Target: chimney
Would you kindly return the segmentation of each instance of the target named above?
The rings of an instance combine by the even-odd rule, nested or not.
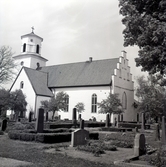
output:
[[[92,57],[89,57],[89,62],[92,62]]]

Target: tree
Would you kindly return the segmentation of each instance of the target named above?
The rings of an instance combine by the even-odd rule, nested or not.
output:
[[[75,105],[75,109],[76,108],[78,113],[80,113],[84,111],[85,110],[85,106],[84,103],[80,102],[79,102]]]
[[[6,110],[10,109],[9,108],[10,95],[9,91],[8,91],[4,89],[0,89],[0,116],[5,116],[6,114]]]
[[[67,102],[68,96],[65,92],[61,91],[63,92],[58,92],[55,97],[51,97],[51,98],[48,102],[47,100],[45,101],[41,101],[41,104],[44,105],[45,109],[49,111],[52,111],[53,113],[52,119],[53,119],[56,111],[61,111],[59,110],[65,111],[67,107]]]
[[[16,116],[16,120],[18,117],[19,116],[23,117],[23,114],[26,110],[27,103],[25,99],[26,98],[22,91],[23,90],[16,90],[12,92],[10,92],[10,103],[9,105],[11,110],[13,110]]]
[[[112,94],[110,93],[107,98],[107,99],[102,100],[101,103],[98,103],[98,107],[100,108],[99,112],[104,113],[106,113],[113,114],[111,113],[115,114],[119,114],[123,112],[122,105],[120,101],[120,99],[118,99],[118,94]]]
[[[136,66],[142,66],[142,71],[148,71],[150,75],[151,74],[154,74],[159,72],[161,75],[166,74],[166,18],[166,1],[164,0],[119,0],[120,12],[120,14],[125,17],[123,17],[122,22],[125,26],[125,28],[123,32],[124,36],[124,46],[130,46],[137,45],[139,48],[139,54],[138,52],[139,57],[135,59],[136,63]]]
[[[0,84],[3,84],[7,82],[7,81],[11,81],[11,80],[13,77],[14,73],[14,69],[16,66],[16,64],[15,64],[13,59],[12,58],[13,52],[12,54],[11,49],[10,47],[2,46],[0,49]]]
[[[160,117],[162,114],[163,113],[165,100],[166,100],[164,94],[164,87],[160,86],[158,83],[157,77],[150,75],[152,76],[148,76],[146,80],[144,76],[142,76],[137,78],[138,87],[136,89],[136,96],[138,97],[139,103],[139,110],[144,112],[150,117],[155,119],[156,117]]]

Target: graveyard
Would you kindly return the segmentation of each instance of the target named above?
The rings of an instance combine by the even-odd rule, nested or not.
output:
[[[32,120],[31,115],[30,115],[28,120],[23,120],[13,121],[5,119],[1,120],[0,141],[0,159],[2,164],[8,164],[8,166],[58,166],[77,166],[79,162],[80,166],[116,166],[157,166],[164,167],[166,164],[166,160],[165,158],[166,150],[165,117],[163,115],[161,124],[154,123],[152,124],[145,124],[144,116],[142,113],[142,122],[138,123],[134,122],[118,122],[115,124],[111,124],[108,114],[106,117],[106,121],[104,122],[77,120],[76,111],[73,110],[73,120],[63,120],[49,121],[44,118],[44,111],[41,107],[38,111],[38,116],[36,120]]]

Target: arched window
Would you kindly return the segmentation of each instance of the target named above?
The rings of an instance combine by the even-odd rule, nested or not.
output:
[[[24,43],[23,46],[23,52],[26,52],[26,43]]]
[[[22,67],[24,64],[24,62],[22,60],[20,64],[21,64]]]
[[[36,53],[40,54],[39,53],[39,45],[37,45],[36,49]]]
[[[20,89],[23,89],[24,85],[24,82],[22,80],[20,83]]]
[[[127,97],[125,91],[122,96],[122,107],[123,109],[127,109]]]
[[[94,94],[92,96],[92,107],[91,111],[92,113],[96,113],[97,111],[97,96],[98,95]]]
[[[66,112],[70,111],[69,110],[69,95],[67,95],[65,99],[66,107],[65,113]]]

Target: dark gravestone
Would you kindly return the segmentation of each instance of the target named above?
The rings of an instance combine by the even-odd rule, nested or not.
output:
[[[136,156],[140,156],[146,153],[146,147],[145,142],[146,144],[145,136],[146,135],[137,133],[134,140],[134,155]]]
[[[166,134],[165,121],[165,116],[162,116],[162,134],[161,141],[162,145],[166,145]]]
[[[79,130],[74,130],[76,131],[72,132],[71,145],[73,147],[80,145],[85,145],[87,143],[87,139],[89,139],[89,132],[87,130],[81,129],[77,129]]]
[[[157,122],[155,125],[155,132],[154,130],[155,134],[154,133],[155,137],[154,135],[155,141],[159,141],[160,139],[160,131],[159,124]]]
[[[145,130],[145,114],[143,112],[141,116],[142,121],[141,126],[141,132],[143,133]]]
[[[32,114],[34,113],[30,112],[29,113],[29,122],[33,121],[32,120]]]
[[[5,131],[7,127],[7,120],[5,118],[3,121],[2,119],[1,127],[1,131]]]
[[[110,114],[107,114],[106,117],[106,122],[105,127],[109,127],[110,125]]]
[[[114,127],[118,126],[117,125],[117,118],[115,116],[114,121]]]
[[[74,108],[73,109],[72,122],[74,127],[76,128],[77,122],[77,111],[76,110],[78,109]]]
[[[84,120],[81,120],[80,123],[80,129],[84,129]]]
[[[48,120],[48,112],[46,112],[46,123]]]
[[[42,133],[43,132],[44,124],[44,109],[40,108],[39,108],[38,112],[38,116],[37,117],[35,131],[36,129],[37,133]]]

